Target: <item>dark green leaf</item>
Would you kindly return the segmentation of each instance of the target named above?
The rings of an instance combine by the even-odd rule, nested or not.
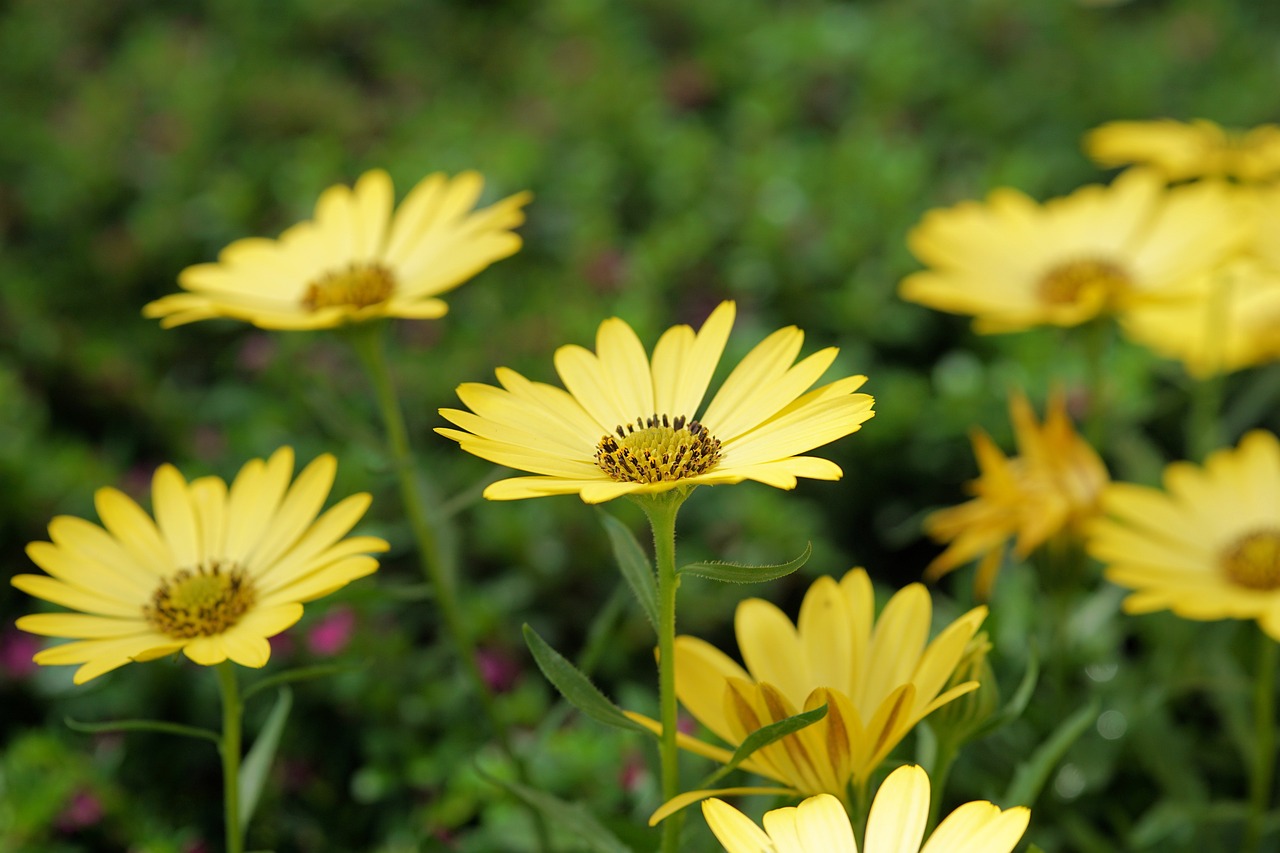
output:
[[[658,610],[655,572],[645,553],[628,528],[608,513],[601,511],[601,518],[611,543],[614,555],[624,578],[632,590],[650,623],[656,628],[658,621]]]
[[[734,753],[730,761],[699,784],[697,788],[709,788],[757,751],[786,736],[809,726],[826,716],[828,706],[824,704],[809,711],[800,713],[760,728],[748,735]]]
[[[777,579],[793,573],[806,563],[812,552],[812,546],[810,542],[797,558],[783,564],[757,566],[717,561],[692,563],[678,569],[678,573],[692,575],[730,583],[758,583]]]
[[[537,664],[547,679],[557,688],[567,701],[591,719],[615,727],[652,734],[649,730],[625,716],[623,712],[592,684],[587,676],[582,673],[569,661],[549,646],[529,625],[525,624],[522,628],[525,640]]]
[[[280,740],[292,703],[292,691],[288,686],[281,686],[277,699],[258,737],[245,757],[239,773],[239,817],[242,831],[247,827],[258,802]]]

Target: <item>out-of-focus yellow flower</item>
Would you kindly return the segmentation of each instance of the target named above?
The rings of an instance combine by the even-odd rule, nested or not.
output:
[[[1280,126],[1264,124],[1243,132],[1226,130],[1212,121],[1197,118],[1189,123],[1168,119],[1145,121],[1112,121],[1092,130],[1084,138],[1084,150],[1096,162],[1105,167],[1114,167],[1134,164],[1153,167],[1169,181],[1203,178],[1229,177],[1245,182],[1262,182],[1280,177]]]
[[[518,193],[480,211],[472,211],[484,184],[477,172],[464,172],[451,179],[438,172],[420,181],[393,214],[393,186],[386,171],[366,171],[351,189],[342,184],[328,188],[317,201],[314,218],[291,227],[276,240],[253,238],[238,240],[221,251],[218,262],[187,267],[178,278],[185,292],[166,296],[145,306],[142,313],[169,327],[217,317],[236,318],[267,329],[319,329],[384,317],[435,319],[447,313],[447,305],[437,296],[458,286],[494,262],[517,252],[522,240],[510,230],[524,222],[523,206],[531,199],[527,192]]]
[[[1080,535],[1084,523],[1096,514],[1100,492],[1109,480],[1106,468],[1093,448],[1076,432],[1067,413],[1064,395],[1059,391],[1051,395],[1043,424],[1039,423],[1027,398],[1020,392],[1010,396],[1010,410],[1019,456],[1008,458],[983,430],[974,430],[971,438],[981,474],[968,485],[975,498],[963,504],[931,513],[924,521],[924,530],[937,541],[950,544],[926,569],[926,578],[933,580],[981,556],[974,589],[980,598],[988,598],[1009,540],[1014,540],[1014,554],[1021,560],[1060,531]]]
[[[1237,200],[1225,184],[1209,181],[1169,190],[1153,171],[1130,169],[1108,186],[1087,186],[1041,205],[1014,189],[995,189],[984,203],[964,202],[951,208],[929,211],[909,235],[909,246],[917,258],[931,268],[904,278],[899,289],[903,299],[948,312],[975,316],[974,330],[985,333],[1016,331],[1039,325],[1072,326],[1155,299],[1168,298],[1184,281],[1217,265],[1249,236],[1236,212]]]
[[[855,569],[838,582],[832,577],[820,577],[805,595],[796,625],[776,606],[759,598],[741,602],[735,616],[735,630],[746,669],[706,642],[688,635],[675,639],[676,695],[691,714],[733,749],[758,728],[826,704],[826,717],[759,750],[740,766],[781,783],[785,788],[732,789],[805,794],[830,793],[848,804],[850,784],[862,785],[902,739],[926,715],[979,686],[971,681],[944,689],[987,613],[985,606],[972,609],[947,626],[931,643],[928,638],[932,617],[931,596],[921,584],[911,584],[893,595],[876,620],[873,587],[865,570]],[[681,747],[721,762],[729,761],[733,752],[681,734]],[[695,791],[670,800],[654,817],[655,821],[678,809],[722,791]],[[638,714],[628,716],[657,731],[660,725]]]
[[[195,663],[207,666],[230,660],[248,667],[265,666],[271,650],[267,639],[292,626],[303,613],[302,603],[328,594],[376,570],[378,561],[367,554],[389,548],[380,537],[345,537],[371,503],[368,493],[353,495],[320,514],[336,473],[336,459],[326,454],[311,462],[290,485],[294,462],[293,451],[286,446],[264,461],[256,458],[245,465],[230,487],[219,477],[203,477],[188,483],[171,464],[155,471],[152,490],[153,518],[119,490],[103,487],[94,498],[103,527],[69,515],[56,518],[48,526],[52,542],[31,542],[26,552],[48,575],[16,575],[12,585],[31,595],[81,612],[29,614],[16,621],[19,628],[38,635],[76,639],[37,653],[37,665],[82,664],[73,678],[78,685],[132,661],[147,661],[180,651]]]
[[[752,480],[783,489],[795,488],[798,477],[835,480],[843,476],[840,467],[828,460],[801,454],[857,431],[872,415],[873,397],[857,392],[866,376],[845,377],[809,391],[835,359],[838,350],[829,347],[796,362],[805,335],[793,326],[776,331],[750,351],[732,371],[704,409],[702,404],[735,320],[735,303],[723,302],[712,313],[697,333],[687,325],[674,326],[661,336],[650,359],[635,332],[622,319],[610,318],[599,326],[595,354],[577,345],[562,346],[555,353],[555,366],[567,390],[531,381],[506,368],[497,369],[501,388],[479,383],[459,385],[458,396],[472,410],[442,409],[441,415],[462,429],[439,428],[435,431],[458,442],[462,449],[490,461],[538,475],[501,480],[486,487],[484,496],[495,501],[578,493],[584,502],[597,503],[620,497]]]
[[[1031,812],[1024,806],[1003,810],[988,801],[967,802],[948,815],[921,847],[928,819],[931,788],[927,774],[920,766],[909,765],[898,768],[883,781],[871,806],[862,853],[1010,853],[1026,831]],[[799,806],[778,809],[765,813],[762,829],[738,810],[719,799],[705,800],[701,806],[708,824],[728,853],[859,853],[849,818],[839,800],[825,793],[805,799]]]
[[[1255,619],[1268,635],[1280,642],[1280,442],[1269,432],[1255,431],[1245,435],[1237,447],[1212,452],[1201,467],[1188,462],[1174,462],[1164,469],[1164,490],[1125,483],[1110,484],[1101,500],[1106,515],[1089,525],[1088,552],[1107,566],[1105,574],[1110,581],[1134,591],[1124,600],[1124,610],[1137,615],[1166,609],[1191,620]]]
[[[1120,318],[1125,335],[1164,356],[1182,361],[1190,375],[1201,378],[1280,360],[1280,187],[1256,187],[1239,190],[1241,215],[1253,225],[1254,236],[1241,255],[1214,270],[1203,272],[1190,281],[1179,299],[1134,307]]]

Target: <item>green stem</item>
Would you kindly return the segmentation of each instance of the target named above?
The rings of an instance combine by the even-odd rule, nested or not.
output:
[[[956,740],[950,737],[939,739],[937,755],[930,776],[932,791],[930,802],[929,815],[926,831],[926,838],[937,825],[951,768],[959,752]]]
[[[1261,848],[1264,820],[1271,798],[1276,757],[1275,718],[1275,672],[1277,661],[1277,643],[1266,633],[1259,631],[1258,670],[1256,674],[1254,701],[1256,736],[1253,753],[1254,762],[1250,782],[1250,810],[1242,850],[1246,853],[1257,853]]]
[[[865,849],[865,834],[868,821],[870,805],[869,778],[855,779],[852,783],[854,794],[854,811],[852,816],[855,838],[862,840],[862,845],[859,849]]]
[[[1113,335],[1113,325],[1110,319],[1104,317],[1093,320],[1083,331],[1085,342],[1086,378],[1089,401],[1085,425],[1085,438],[1099,453],[1103,452],[1110,406],[1107,370]]]
[[[646,513],[653,533],[658,586],[659,622],[658,627],[659,699],[662,733],[659,745],[662,797],[665,803],[680,793],[677,735],[678,731],[678,706],[675,685],[675,660],[676,600],[679,583],[675,560],[675,525],[677,512],[686,494],[673,490],[639,500]],[[661,852],[670,853],[677,851],[683,811],[667,818],[662,825]]]
[[[244,853],[244,833],[239,814],[239,783],[242,743],[242,706],[234,664],[228,660],[216,666],[222,704],[222,734],[219,746],[222,760],[224,781],[224,815],[227,853]]]
[[[1229,332],[1229,310],[1233,283],[1229,274],[1225,272],[1218,275],[1213,293],[1206,306],[1204,334],[1206,375],[1192,387],[1190,394],[1191,407],[1187,425],[1187,444],[1188,458],[1199,462],[1221,444],[1221,426],[1220,419],[1225,387],[1225,354],[1224,343]]]
[[[530,781],[527,769],[515,750],[505,721],[498,711],[495,699],[479,667],[474,641],[462,617],[456,591],[445,562],[444,552],[432,523],[431,505],[417,471],[403,413],[387,360],[384,336],[385,323],[376,321],[356,324],[345,330],[371,381],[384,424],[405,512],[415,539],[422,569],[429,585],[433,588],[446,631],[455,647],[489,724],[503,751],[511,762],[521,783],[528,785]],[[550,849],[547,828],[540,812],[530,807],[541,850]]]

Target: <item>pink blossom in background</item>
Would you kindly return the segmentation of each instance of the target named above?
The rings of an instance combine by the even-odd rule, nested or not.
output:
[[[521,675],[521,670],[519,666],[510,656],[499,650],[492,649],[478,648],[476,652],[476,660],[482,676],[489,687],[494,693],[503,693],[512,689],[518,681]]]
[[[84,789],[78,789],[73,795],[70,800],[55,819],[54,823],[58,830],[65,833],[71,833],[97,824],[103,816],[104,811],[100,800],[91,792]]]
[[[287,633],[281,633],[267,639],[271,647],[272,656],[287,657],[291,656],[296,650],[296,645],[292,636]]]
[[[633,793],[640,789],[648,778],[648,771],[645,759],[640,752],[630,752],[626,756],[619,774],[619,786],[625,791]]]
[[[336,606],[307,631],[307,645],[310,651],[317,656],[328,657],[338,654],[349,644],[356,625],[356,615],[349,606]]]
[[[32,658],[42,647],[42,641],[37,637],[10,627],[0,634],[0,673],[9,678],[16,680],[23,680],[32,676],[38,668]]]

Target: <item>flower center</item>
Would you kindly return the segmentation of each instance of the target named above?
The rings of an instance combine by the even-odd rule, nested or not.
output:
[[[652,483],[674,481],[696,476],[714,468],[720,460],[720,442],[699,422],[680,416],[672,420],[666,415],[654,415],[615,428],[616,436],[607,434],[599,440],[595,457],[598,467],[613,480],[620,482]]]
[[[376,262],[350,263],[345,269],[325,273],[308,285],[302,303],[308,310],[315,311],[326,308],[346,306],[364,308],[387,300],[394,291],[395,280],[391,270]]]
[[[1082,259],[1065,262],[1054,267],[1042,277],[1039,283],[1039,294],[1043,302],[1053,305],[1072,305],[1091,298],[1103,301],[1127,288],[1130,283],[1129,277],[1122,268],[1108,261],[1092,259]]]
[[[243,570],[233,565],[226,567],[215,561],[207,566],[201,565],[194,569],[183,569],[162,581],[151,597],[151,602],[142,608],[144,617],[156,630],[173,638],[186,639],[220,634],[235,625],[257,600],[255,590]]]
[[[1245,588],[1259,590],[1274,590],[1280,587],[1280,530],[1264,529],[1243,536],[1222,553],[1220,559],[1221,569],[1230,581]]]

